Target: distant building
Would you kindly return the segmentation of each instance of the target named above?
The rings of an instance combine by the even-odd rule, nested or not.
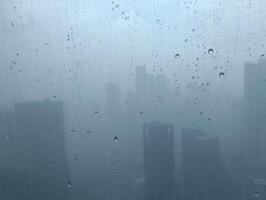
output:
[[[44,101],[17,103],[15,106],[17,126],[21,151],[23,152],[24,166],[24,172],[31,175],[30,176],[33,186],[32,190],[34,199],[47,200],[55,199],[60,200],[64,200],[68,199],[68,193],[69,171],[66,156],[64,125],[63,104],[59,101],[52,101],[46,100]]]
[[[22,162],[19,149],[18,146],[18,140],[17,136],[16,125],[15,114],[13,109],[5,106],[0,106],[0,162],[0,169],[18,170],[21,168]]]
[[[143,103],[144,100],[146,95],[147,87],[147,82],[148,82],[147,78],[147,74],[146,67],[145,65],[140,65],[142,66],[137,66],[135,69],[135,89],[136,95],[140,102]]]
[[[147,123],[143,125],[144,133],[144,168],[145,186],[146,200],[170,200],[175,199],[175,182],[174,149],[174,144],[173,125],[169,124],[157,122],[152,123]]]
[[[135,67],[135,90],[136,106],[136,110],[140,113],[144,113],[142,122],[171,120],[171,117],[169,117],[169,112],[171,111],[170,107],[171,107],[169,100],[169,92],[168,81],[165,75],[162,73],[155,75],[147,72],[145,65]]]
[[[106,115],[108,126],[109,131],[112,132],[112,133],[118,131],[114,129],[116,129],[119,127],[121,116],[122,109],[121,108],[121,97],[119,84],[115,83],[107,83],[105,87],[105,99]]]
[[[32,200],[32,196],[31,189],[32,188],[31,181],[28,174],[22,173],[22,169],[23,159],[21,158],[21,154],[18,147],[18,142],[15,119],[15,113],[13,109],[5,106],[0,106],[0,199],[10,200],[25,199]]]
[[[5,170],[0,169],[0,195],[1,199],[8,200],[17,200],[21,199],[21,200],[25,199],[30,200],[35,200],[35,198],[33,198],[32,191],[32,182],[29,176],[29,175],[17,170],[11,169],[3,169]]]
[[[246,120],[245,119],[246,129],[246,140],[247,152],[249,156],[249,162],[252,163],[252,168],[255,167],[253,170],[254,171],[254,175],[258,177],[262,176],[266,176],[266,156],[262,156],[266,154],[266,91],[266,60],[260,60],[256,63],[245,63],[244,85],[244,89]]]
[[[183,129],[183,137],[182,142],[183,150],[183,154],[182,158],[183,162],[183,195],[185,200],[202,200],[206,199],[219,200],[227,200],[233,197],[231,191],[230,182],[227,175],[224,164],[221,159],[219,143],[217,136],[208,135],[200,130],[196,129]]]

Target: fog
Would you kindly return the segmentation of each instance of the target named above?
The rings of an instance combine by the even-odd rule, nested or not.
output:
[[[266,48],[266,0],[207,0],[203,1],[155,0],[140,1],[136,0],[113,1],[79,0],[40,1],[34,0],[1,0],[0,5],[0,192],[0,199],[33,199],[37,200],[78,199],[133,199],[148,200],[179,199],[185,200],[208,199],[266,199],[266,138],[265,134],[266,92]]]

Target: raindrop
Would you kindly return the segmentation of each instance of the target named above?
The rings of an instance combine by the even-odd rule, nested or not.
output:
[[[266,57],[265,56],[264,54],[261,54],[261,57],[262,59]]]
[[[116,136],[114,136],[114,142],[118,143],[116,142],[118,142],[118,137]]]
[[[210,55],[213,54],[214,51],[211,47],[208,51],[209,56]]]
[[[143,115],[144,113],[142,111],[138,114]]]
[[[6,136],[6,140],[9,141],[10,139],[10,138],[7,134]]]
[[[220,78],[223,78],[225,76],[224,72],[220,72],[219,75]]]
[[[254,197],[258,198],[260,196],[258,192],[254,192]]]
[[[174,57],[176,58],[174,59],[179,59],[180,58],[180,54],[176,53]]]
[[[19,56],[19,53],[16,53],[16,56]]]
[[[72,187],[72,183],[69,181],[67,184],[68,188],[71,188]]]

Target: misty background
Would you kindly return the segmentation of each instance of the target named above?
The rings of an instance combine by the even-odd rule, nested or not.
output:
[[[182,156],[182,130],[186,127],[200,130],[218,137],[222,156],[229,174],[233,176],[238,169],[240,155],[248,153],[246,133],[255,131],[244,126],[249,120],[243,110],[251,104],[262,105],[257,110],[253,109],[255,114],[261,109],[259,124],[265,136],[264,117],[266,111],[264,103],[250,99],[247,91],[257,89],[257,85],[248,86],[248,80],[261,80],[261,91],[265,91],[266,17],[266,0],[190,0],[186,1],[172,0],[148,0],[144,1],[134,0],[113,1],[79,0],[40,1],[32,0],[1,0],[0,8],[0,105],[6,109],[16,111],[16,105],[23,102],[58,101],[63,102],[64,130],[66,158],[69,168],[69,177],[65,186],[73,190],[70,196],[74,198],[103,199],[120,199],[118,194],[122,191],[135,191],[132,185],[122,189],[127,183],[122,181],[125,176],[136,185],[144,183],[143,144],[143,123],[158,121],[173,124],[174,128],[175,175],[177,184],[182,185]],[[249,72],[245,67],[250,66],[264,66],[259,73],[248,76]],[[152,78],[152,90],[146,82],[142,84],[142,75]],[[245,159],[249,167],[254,160]],[[261,152],[265,151],[264,135]],[[262,95],[253,96],[258,99],[266,98]],[[244,176],[253,176],[247,173],[243,170]]]

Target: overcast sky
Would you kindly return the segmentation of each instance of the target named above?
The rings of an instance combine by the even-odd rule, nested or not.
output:
[[[107,0],[62,0],[58,1],[48,0],[44,1],[30,0],[1,0],[0,5],[0,103],[26,100],[57,96],[61,98],[80,95],[85,98],[91,94],[100,95],[103,84],[110,81],[121,83],[126,88],[133,84],[133,74],[135,65],[145,64],[151,73],[165,73],[171,80],[173,72],[177,74],[178,84],[184,86],[190,82],[193,75],[200,76],[199,81],[208,81],[216,85],[223,84],[235,94],[241,94],[242,88],[242,69],[244,60],[251,60],[255,61],[260,58],[262,54],[266,53],[264,44],[266,40],[265,30],[266,26],[266,2],[262,0],[206,0],[202,1],[198,0],[181,1],[177,0],[148,0],[144,1],[136,0],[111,1]],[[218,75],[220,71],[225,72],[226,76],[222,83]],[[208,49],[213,49],[213,53],[208,53]],[[180,54],[176,58],[175,54]]]

